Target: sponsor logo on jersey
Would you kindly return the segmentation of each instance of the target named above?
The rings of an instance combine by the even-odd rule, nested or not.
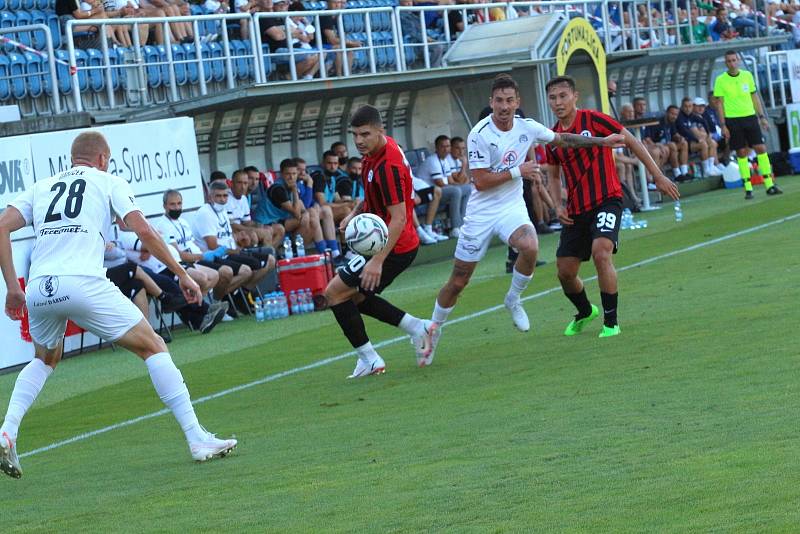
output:
[[[592,133],[588,130],[582,130],[580,133],[581,136],[588,137],[592,137]]]
[[[469,151],[468,154],[468,158],[471,160],[478,160],[483,159],[484,156],[477,150],[473,150],[475,151]]]
[[[513,150],[508,150],[503,156],[501,160],[502,165],[508,166],[512,166],[519,160],[517,153]]]
[[[527,135],[523,134],[519,136],[519,143],[527,143],[529,139]]]
[[[373,171],[371,168],[370,170],[367,177],[367,180],[370,184],[373,180]]]
[[[58,235],[72,233],[88,233],[89,230],[83,229],[82,225],[77,224],[75,225],[68,225],[59,227],[51,228],[44,228],[39,231],[39,236],[52,235]]]
[[[53,296],[57,293],[59,285],[59,280],[57,276],[46,276],[40,281],[39,288],[40,293],[45,297],[49,298]]]

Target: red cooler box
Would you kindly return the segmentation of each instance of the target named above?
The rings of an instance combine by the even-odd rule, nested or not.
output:
[[[333,276],[332,265],[330,258],[323,255],[309,255],[278,261],[277,266],[278,277],[281,289],[288,298],[291,291],[309,288],[314,296],[323,293],[329,281]]]

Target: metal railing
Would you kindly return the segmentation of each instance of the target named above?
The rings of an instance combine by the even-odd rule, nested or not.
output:
[[[34,73],[33,76],[41,76],[42,89],[45,93],[49,90],[52,103],[53,113],[60,114],[62,110],[57,80],[56,62],[51,31],[47,25],[41,24],[26,25],[0,29],[0,37],[10,34],[31,33],[31,42],[34,42],[34,32],[43,32],[45,37],[45,51],[37,50],[10,38],[2,39],[7,43],[21,50],[35,54],[46,59],[48,67],[46,75],[49,79],[49,86],[44,72]],[[22,74],[14,74],[10,66],[8,76],[0,76],[0,79],[9,80],[9,86],[13,85],[13,80],[20,79],[27,80],[33,75],[27,72],[27,65]]]
[[[83,111],[83,106],[80,90],[80,71],[100,70],[105,78],[106,97],[110,108],[116,107],[116,99],[113,69],[120,69],[120,64],[111,61],[106,28],[110,26],[130,26],[133,44],[130,64],[122,65],[126,72],[126,77],[132,87],[140,93],[140,104],[148,104],[146,67],[166,67],[168,75],[169,101],[176,102],[180,100],[177,87],[176,66],[193,64],[197,67],[200,96],[208,95],[206,76],[206,63],[215,59],[203,55],[203,39],[200,34],[199,23],[208,21],[221,23],[220,34],[222,38],[222,58],[215,58],[223,61],[227,88],[232,89],[236,86],[233,62],[238,58],[252,59],[254,63],[255,83],[262,83],[265,78],[261,56],[256,47],[257,33],[254,18],[246,14],[221,14],[219,15],[185,16],[164,18],[154,17],[111,19],[91,19],[91,25],[98,27],[102,58],[102,64],[81,66],[77,64],[74,36],[74,27],[87,25],[86,20],[69,20],[66,25],[66,38],[71,69],[73,104],[75,111]],[[144,24],[151,25],[156,24],[161,26],[163,35],[166,60],[146,63],[142,55],[143,47],[139,35],[139,27]],[[174,60],[173,55],[170,24],[188,22],[192,24],[193,34],[192,44],[195,57],[184,60]],[[251,54],[232,56],[228,32],[228,21],[240,21],[248,26],[251,45]]]
[[[788,53],[785,51],[777,51],[766,53],[766,90],[768,94],[768,103],[770,108],[783,108],[789,103],[791,103],[791,95],[787,96],[787,87],[790,82],[790,76],[788,58]],[[757,76],[757,70],[753,71]]]

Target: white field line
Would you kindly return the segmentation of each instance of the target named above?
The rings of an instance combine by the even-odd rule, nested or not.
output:
[[[644,266],[682,254],[700,249],[796,219],[800,217],[799,213],[788,216],[709,240],[649,258],[617,269],[620,272]],[[241,391],[245,390],[306,371],[318,368],[356,355],[355,350],[338,355],[326,358],[307,365],[294,368],[274,374],[209,395],[195,399],[192,404],[200,404]],[[27,457],[49,451],[102,434],[170,413],[167,408],[85,433],[21,454],[20,457]],[[451,320],[446,325],[450,325],[468,321],[499,310],[503,308],[501,304]],[[561,290],[560,286],[552,288],[524,297],[522,301],[534,300]],[[379,349],[408,339],[408,336],[398,336],[375,344],[375,348]],[[596,275],[583,280],[588,281],[596,280]]]

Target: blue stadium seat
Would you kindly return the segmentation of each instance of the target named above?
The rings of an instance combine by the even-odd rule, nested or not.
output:
[[[205,79],[206,83],[211,82],[213,78],[213,74],[212,69],[210,66],[211,51],[208,43],[203,43],[201,46],[201,53],[203,60]]]
[[[21,0],[6,0],[6,9],[7,9],[15,11],[20,9],[21,7]]]
[[[32,19],[31,14],[27,11],[21,10],[16,13],[16,26],[23,26],[32,24]],[[16,37],[18,41],[27,46],[31,47],[33,43],[32,36],[31,32],[26,31],[24,32],[19,32]]]
[[[58,90],[63,94],[67,94],[71,92],[71,79],[68,66],[62,63],[56,63],[56,70]],[[60,60],[64,62],[69,62],[69,56],[67,51],[61,50],[56,50],[55,53],[56,59]]]
[[[4,54],[0,53],[0,101],[7,101],[11,96],[10,84],[8,77],[10,73],[10,63],[8,57]]]
[[[10,80],[12,96],[17,99],[24,99],[27,95],[26,76],[26,61],[24,56],[19,53],[14,52],[7,54],[8,56],[10,67],[10,75],[16,77]]]
[[[110,57],[109,60],[114,67],[112,69],[112,87],[115,91],[121,86],[125,86],[127,79],[127,74],[123,66],[125,63],[125,56],[129,51],[129,49],[124,47],[120,47],[109,50]]]
[[[176,85],[180,86],[185,85],[188,81],[188,71],[186,63],[184,63],[187,57],[185,50],[180,44],[174,44],[171,46],[172,50],[172,56],[174,65]]]
[[[48,1],[50,0],[36,0],[36,8],[40,10],[44,10],[50,8],[51,6],[50,7],[51,2]]]
[[[0,28],[10,28],[16,26],[16,16],[12,12],[8,11],[0,11]],[[16,48],[12,45],[8,43],[4,45],[4,49],[10,52]],[[14,34],[10,34],[10,38],[14,38]]]
[[[235,78],[243,80],[249,79],[251,75],[250,60],[245,56],[249,54],[249,42],[238,40],[232,40],[230,43],[230,47],[231,55],[236,57],[233,59]]]
[[[161,70],[160,66],[156,64],[161,61],[161,55],[157,46],[147,45],[143,47],[143,56],[146,67],[147,80],[149,87],[154,88],[162,86]]]
[[[76,63],[78,70],[78,76],[79,92],[83,93],[89,89],[89,74],[85,67],[88,65],[88,55],[83,49],[75,49]]]
[[[46,68],[43,62],[43,58],[31,52],[26,52],[24,55],[26,62],[26,72],[27,76],[26,80],[28,84],[28,92],[31,97],[36,98],[40,96],[44,93],[44,80],[43,75]]]
[[[58,18],[53,12],[46,12],[46,23],[50,29],[53,42],[53,48],[56,49],[60,48],[61,42],[61,32],[59,23]]]
[[[44,50],[46,47],[46,36],[44,31],[41,30],[33,32],[33,48],[40,50]],[[47,24],[47,16],[44,11],[36,10],[31,10],[30,12],[32,24]]]
[[[190,84],[197,84],[199,81],[199,73],[197,64],[193,61],[187,62],[187,68],[188,80]],[[195,50],[194,44],[187,43],[182,45],[187,60],[196,60],[197,56]]]
[[[208,43],[210,61],[206,63],[207,67],[205,68],[210,68],[213,80],[220,82],[226,79],[224,56],[224,51],[221,44],[216,42]]]
[[[35,9],[36,7],[36,0],[22,0],[21,3],[21,8],[27,10]]]
[[[263,55],[264,74],[266,78],[267,77],[272,73],[273,69],[272,63],[270,57],[266,55]]]
[[[93,68],[87,71],[90,89],[95,92],[101,92],[105,87],[105,71],[101,68]],[[86,49],[88,67],[103,67],[103,60],[102,51],[95,49]]]
[[[0,10],[5,10],[6,8],[6,0],[0,0]]]

